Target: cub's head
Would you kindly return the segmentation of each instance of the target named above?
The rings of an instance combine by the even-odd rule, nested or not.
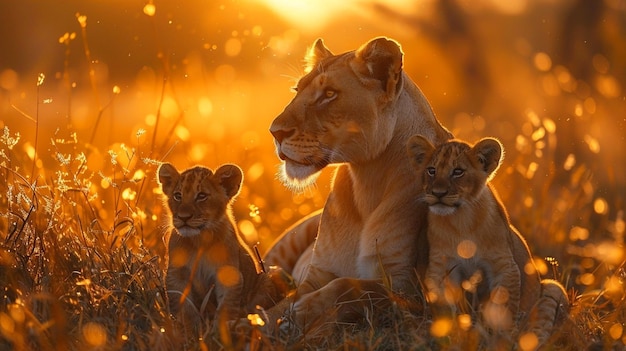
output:
[[[481,192],[486,188],[486,184],[495,173],[501,162],[503,148],[500,142],[493,138],[484,138],[473,146],[461,141],[453,140],[445,143],[436,148],[426,139],[418,134],[409,139],[407,146],[408,155],[418,175],[422,179],[423,189],[422,196],[432,213],[444,216],[454,213],[458,207],[469,205],[477,201]]]
[[[381,153],[392,139],[395,123],[392,105],[396,100],[402,88],[402,68],[403,54],[398,43],[386,38],[378,38],[370,41],[356,50],[334,56],[325,46],[321,39],[317,40],[306,57],[308,73],[299,80],[295,89],[296,95],[280,115],[276,117],[269,129],[275,140],[277,154],[283,162],[280,176],[286,185],[296,189],[304,188],[314,182],[321,169],[332,163],[366,163]]]
[[[203,230],[207,229],[211,230],[217,223],[226,217],[229,203],[239,192],[243,179],[242,169],[235,165],[224,165],[217,169],[214,174],[209,168],[198,166],[188,169],[180,174],[172,164],[164,163],[158,168],[158,180],[164,193],[167,197],[167,204],[172,214],[172,223],[181,236],[193,236],[198,234]]]

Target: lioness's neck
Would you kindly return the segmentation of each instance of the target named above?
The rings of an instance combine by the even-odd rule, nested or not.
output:
[[[385,195],[391,193],[397,196],[414,196],[417,185],[412,175],[413,171],[406,152],[406,143],[413,134],[421,134],[429,137],[434,144],[439,144],[453,137],[437,120],[426,98],[410,78],[403,73],[403,88],[396,102],[391,104],[395,107],[389,113],[393,116],[380,116],[384,118],[395,118],[395,125],[392,139],[382,153],[375,158],[362,163],[352,163],[341,167],[349,171],[352,180],[357,207],[359,202],[373,206],[380,203]],[[362,215],[369,213],[373,208],[359,208]],[[400,188],[402,190],[389,192],[390,187]],[[364,202],[364,197],[370,198]]]

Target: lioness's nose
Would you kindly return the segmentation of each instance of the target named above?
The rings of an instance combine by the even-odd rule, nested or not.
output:
[[[295,133],[295,129],[278,129],[274,130],[270,127],[270,131],[273,136],[278,143],[280,143],[286,138],[287,138]]]

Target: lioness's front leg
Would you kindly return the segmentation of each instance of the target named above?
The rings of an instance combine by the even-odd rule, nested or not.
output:
[[[373,311],[381,311],[390,307],[392,302],[391,294],[384,286],[380,280],[367,280],[341,277],[333,280],[320,288],[300,296],[294,305],[290,317],[297,327],[308,331],[326,326],[334,326],[338,323],[353,323],[364,316],[371,316]]]

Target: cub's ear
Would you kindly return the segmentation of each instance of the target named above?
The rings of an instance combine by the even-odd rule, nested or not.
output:
[[[407,153],[409,157],[411,163],[416,170],[419,170],[423,167],[428,155],[435,149],[433,145],[426,138],[421,135],[414,135],[408,140],[407,145]]]
[[[333,56],[332,52],[326,47],[322,39],[318,38],[313,45],[309,48],[305,57],[305,72],[308,73],[322,60],[329,57]]]
[[[173,188],[180,176],[179,172],[176,169],[172,164],[168,163],[164,163],[159,166],[157,171],[158,181],[161,186],[164,193],[169,196],[173,190]]]
[[[238,194],[242,184],[243,180],[243,173],[241,169],[237,165],[231,164],[227,164],[218,168],[215,172],[215,176],[219,181],[221,185],[225,190],[228,197],[232,198]]]
[[[481,166],[483,171],[491,178],[500,165],[503,154],[503,148],[501,143],[496,138],[484,138],[474,145],[471,151],[476,157]]]
[[[380,81],[381,87],[390,99],[394,97],[395,93],[400,90],[401,84],[401,75],[403,63],[403,53],[399,43],[391,39],[381,37],[376,38],[361,46],[355,53],[356,58],[352,64],[355,69],[361,74],[367,77],[373,78]]]

